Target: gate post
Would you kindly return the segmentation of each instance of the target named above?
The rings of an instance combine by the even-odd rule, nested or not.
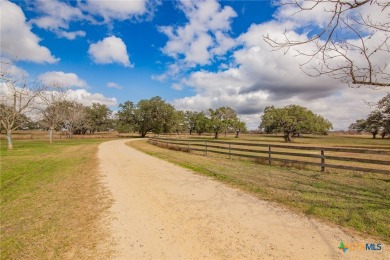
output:
[[[271,145],[269,145],[268,148],[268,157],[269,165],[271,165]]]

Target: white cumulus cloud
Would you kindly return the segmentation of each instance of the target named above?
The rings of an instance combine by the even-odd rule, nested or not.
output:
[[[24,70],[13,63],[12,60],[3,57],[1,58],[0,67],[0,72],[2,77],[7,78],[11,78],[20,79],[28,76],[28,73]]]
[[[106,105],[109,107],[116,106],[118,103],[116,98],[112,98],[106,97],[103,94],[99,93],[91,93],[84,89],[79,89],[75,90],[71,89],[67,92],[68,96],[67,97],[84,105],[89,106],[93,104],[91,103],[98,103]]]
[[[31,28],[26,22],[26,18],[21,8],[15,4],[11,2],[3,0],[0,0],[1,17],[0,30],[0,41],[1,51],[0,55],[13,59],[17,59],[30,61],[40,63],[54,63],[60,60],[53,56],[48,48],[39,45],[40,40],[38,36],[31,32]]]
[[[42,15],[37,18],[30,21],[42,29],[48,30],[54,32],[57,36],[66,38],[72,40],[78,37],[83,37],[87,34],[85,32],[80,30],[74,31],[69,31],[69,23],[73,21],[81,20],[85,19],[85,17],[81,10],[77,7],[74,7],[66,3],[55,0],[48,1],[46,0],[37,0],[35,4],[35,9]]]
[[[104,38],[103,40],[91,44],[88,51],[93,61],[98,64],[104,64],[119,63],[127,67],[131,67],[133,66],[130,62],[126,46],[122,39],[114,36]]]
[[[103,18],[104,22],[109,22],[113,20],[119,20],[121,21],[131,19],[135,17],[138,17],[147,13],[150,12],[151,4],[146,0],[121,0],[109,1],[91,0],[87,0],[86,3],[81,5],[81,8],[89,13]]]
[[[301,71],[299,64],[304,62],[305,57],[296,57],[293,52],[274,52],[260,36],[269,33],[276,36],[282,35],[285,29],[285,25],[277,22],[270,22],[261,24],[255,24],[235,40],[242,46],[234,51],[232,64],[228,66],[223,66],[216,72],[202,70],[193,72],[179,82],[180,84],[192,88],[196,95],[176,99],[172,103],[177,109],[194,110],[204,110],[208,108],[215,108],[221,106],[229,106],[235,109],[243,120],[248,123],[250,129],[256,129],[260,122],[260,117],[266,106],[282,107],[291,104],[296,104],[306,107],[330,120],[336,130],[347,129],[349,125],[357,119],[365,117],[371,110],[364,101],[376,102],[386,94],[387,89],[375,90],[367,88],[351,88],[327,77],[309,77]],[[306,35],[300,35],[288,30],[287,33],[297,38],[305,39]]]
[[[81,30],[73,31],[69,32],[60,30],[61,31],[56,32],[59,37],[61,37],[65,38],[69,40],[73,40],[77,38],[78,37],[84,37],[86,34],[86,32]]]
[[[83,88],[87,86],[86,82],[78,77],[78,75],[74,73],[67,73],[60,71],[50,71],[52,72],[47,72],[40,75],[39,78],[42,82],[43,83],[48,85],[53,84],[60,84],[66,87],[78,87]]]
[[[162,49],[163,53],[175,59],[179,67],[188,68],[194,67],[198,65],[206,65],[211,63],[215,56],[225,55],[226,51],[232,48],[235,44],[228,33],[231,29],[231,20],[237,15],[233,8],[227,6],[223,7],[215,0],[207,0],[193,1],[181,0],[179,6],[189,20],[184,26],[160,26],[159,31],[167,36],[168,40],[166,44]],[[169,69],[167,74],[174,74],[178,71],[173,71]]]

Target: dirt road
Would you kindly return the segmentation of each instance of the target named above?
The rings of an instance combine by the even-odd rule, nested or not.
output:
[[[194,174],[190,171],[132,149],[124,144],[130,140],[116,140],[101,144],[99,151],[100,165],[104,183],[111,192],[114,200],[109,219],[115,244],[116,258],[121,259],[386,259],[387,247],[378,252],[351,250],[344,252],[337,248],[342,240],[346,243],[370,243],[377,242],[348,235],[341,230],[295,214],[271,203],[259,200],[238,190],[226,186],[207,177]]]

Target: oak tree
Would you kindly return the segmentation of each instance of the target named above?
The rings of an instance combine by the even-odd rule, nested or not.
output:
[[[141,137],[145,137],[148,132],[152,132],[156,134],[167,133],[171,132],[173,130],[173,126],[172,122],[174,121],[175,113],[175,108],[171,105],[162,100],[161,97],[156,96],[149,99],[140,100],[137,104],[134,112],[135,122],[135,128],[141,135]]]
[[[275,108],[274,106],[266,107],[263,114],[261,118],[261,123],[258,129],[263,130],[267,133],[283,133],[286,142],[292,142],[292,134],[310,133],[325,134],[332,128],[332,124],[326,119],[319,115],[315,114],[307,108],[296,105],[289,105],[282,108]]]

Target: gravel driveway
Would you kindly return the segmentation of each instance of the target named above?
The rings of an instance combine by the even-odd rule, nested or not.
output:
[[[379,242],[348,235],[338,227],[328,225],[291,212],[272,203],[260,200],[240,191],[203,176],[195,174],[188,170],[145,154],[125,145],[125,143],[133,140],[117,140],[101,143],[99,150],[100,167],[104,184],[111,192],[114,202],[109,212],[109,222],[115,244],[114,248],[117,259],[386,259],[385,254],[389,251],[386,247],[378,252],[350,250],[344,252],[337,248],[342,240],[345,244],[361,242],[368,243]]]

